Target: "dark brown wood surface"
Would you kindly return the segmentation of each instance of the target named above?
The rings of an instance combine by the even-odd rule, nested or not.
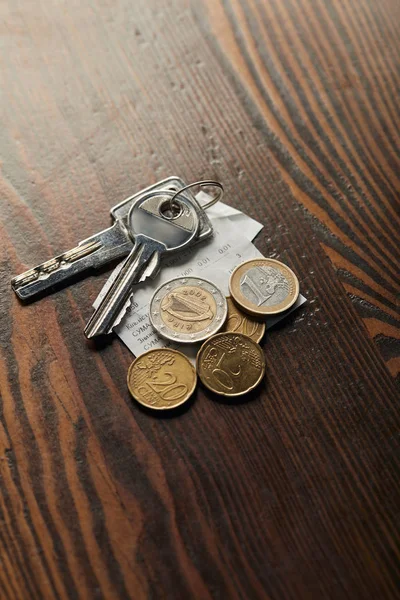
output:
[[[40,0],[3,0],[0,4],[0,240],[0,600],[99,599],[378,599],[398,597],[399,571],[399,346],[399,2],[393,0]],[[188,410],[166,419],[146,413],[130,399],[125,378],[132,356],[117,338],[102,348],[86,343],[82,331],[107,270],[24,307],[11,292],[10,277],[68,248],[109,224],[108,209],[135,191],[173,173],[191,181],[206,177],[224,182],[227,202],[266,224],[256,243],[263,254],[283,260],[296,271],[309,304],[266,337],[267,379],[248,402],[225,403],[200,388]]]

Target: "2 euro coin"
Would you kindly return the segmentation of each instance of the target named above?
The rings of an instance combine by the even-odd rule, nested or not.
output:
[[[178,343],[195,343],[206,339],[220,330],[224,323],[227,316],[227,302],[225,297],[219,289],[212,283],[200,278],[191,277],[187,278],[177,278],[169,281],[159,287],[154,294],[150,302],[149,318],[153,327],[160,336]]]

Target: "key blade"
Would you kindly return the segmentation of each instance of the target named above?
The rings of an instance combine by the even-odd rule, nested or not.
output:
[[[118,276],[125,262],[123,261],[115,268],[93,303],[93,306],[96,310]],[[146,266],[141,275],[138,283],[142,283],[148,278],[154,277],[158,274],[160,258],[155,253]],[[123,307],[115,322],[114,327],[116,326],[121,322],[123,317],[132,303],[133,295],[133,291],[125,307]]]
[[[139,235],[135,246],[123,264],[121,269],[115,278],[95,311],[86,326],[84,332],[88,339],[98,336],[111,333],[114,327],[120,323],[127,309],[130,305],[132,296],[132,285],[139,281],[145,269],[147,276],[154,275],[158,272],[160,265],[160,256],[165,250],[165,246],[155,241],[142,243]]]
[[[99,294],[96,298],[93,304],[94,309],[97,310],[99,307],[101,302],[104,298],[108,292],[119,275],[120,272],[124,265],[124,261],[122,261],[114,270],[101,290]],[[133,297],[133,290],[131,295],[121,310],[115,321],[114,326],[115,327],[121,322],[123,317],[131,305]],[[143,274],[140,279],[141,282],[144,276]]]
[[[149,278],[154,278],[158,274],[160,265],[160,254],[155,252],[148,262],[139,279],[138,283],[142,283]],[[129,308],[131,307],[133,299],[133,291],[131,288],[131,292],[125,304],[120,311],[116,316],[112,329],[116,327],[120,324]]]
[[[149,278],[154,278],[158,274],[160,265],[160,254],[155,252],[148,262],[139,279],[138,283],[142,283]],[[116,315],[115,321],[113,325],[113,329],[120,324],[129,308],[131,307],[133,299],[133,291],[131,288],[131,292],[129,297],[125,304],[120,311],[118,315]]]
[[[160,257],[158,254],[154,254],[153,256],[148,263],[142,273],[140,277],[139,283],[143,282],[148,278],[154,278],[158,273],[159,269]]]
[[[117,221],[113,226],[79,243],[76,247],[53,258],[13,278],[11,284],[14,291],[21,300],[27,300],[43,293],[71,278],[89,269],[96,269],[109,262],[124,256],[129,253],[134,245]]]

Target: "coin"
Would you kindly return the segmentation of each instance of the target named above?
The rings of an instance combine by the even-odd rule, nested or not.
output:
[[[231,397],[242,395],[255,388],[261,381],[265,373],[265,359],[262,350],[258,344],[246,335],[229,332],[217,334],[205,341],[198,352],[196,363],[198,374],[203,384],[212,391],[218,394]]]
[[[265,258],[247,260],[233,271],[230,280],[230,292],[236,303],[246,312],[254,316],[266,316],[280,313],[290,308],[297,300],[299,293],[299,283],[297,277],[289,267],[277,260]]]
[[[243,333],[252,339],[256,342],[260,342],[265,332],[266,327],[264,323],[255,319],[249,315],[244,313],[239,309],[230,296],[227,297],[228,311],[227,318],[221,331],[224,332]]]
[[[141,404],[149,408],[159,410],[172,409],[186,402],[192,394],[196,386],[197,378],[195,369],[187,357],[176,350],[165,348],[157,348],[149,351],[136,358],[130,366],[127,377],[128,388],[133,397]]]
[[[193,343],[204,340],[220,330],[224,323],[227,315],[227,305],[226,298],[218,288],[210,282],[199,278],[190,277],[174,279],[160,286],[154,294],[150,302],[149,318],[154,329],[164,338],[182,343]]]

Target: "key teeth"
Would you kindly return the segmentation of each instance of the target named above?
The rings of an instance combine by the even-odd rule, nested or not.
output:
[[[84,332],[87,339],[91,339],[98,336],[103,335],[107,335],[111,333],[122,321],[128,311],[132,305],[134,294],[134,290],[132,290],[131,294],[121,310],[112,327],[105,331],[101,332],[95,332],[91,333],[91,321],[89,321],[85,328]],[[139,282],[140,284],[148,278],[153,276],[148,273],[151,271],[151,268],[156,269],[156,265],[158,264],[158,259],[154,258],[149,264],[147,268],[142,275]],[[120,270],[119,271],[115,270],[106,285],[109,288],[112,283],[116,278]]]
[[[131,308],[133,299],[133,291],[130,296],[121,310],[112,327],[113,331],[122,321],[127,312]]]
[[[91,319],[88,323],[85,328],[84,333],[86,338],[89,339],[103,335],[107,335],[113,332],[116,327],[121,323],[128,310],[131,306],[133,298],[133,291],[128,300],[127,300],[113,324],[109,329],[102,331],[97,330],[93,331],[92,326]]]

